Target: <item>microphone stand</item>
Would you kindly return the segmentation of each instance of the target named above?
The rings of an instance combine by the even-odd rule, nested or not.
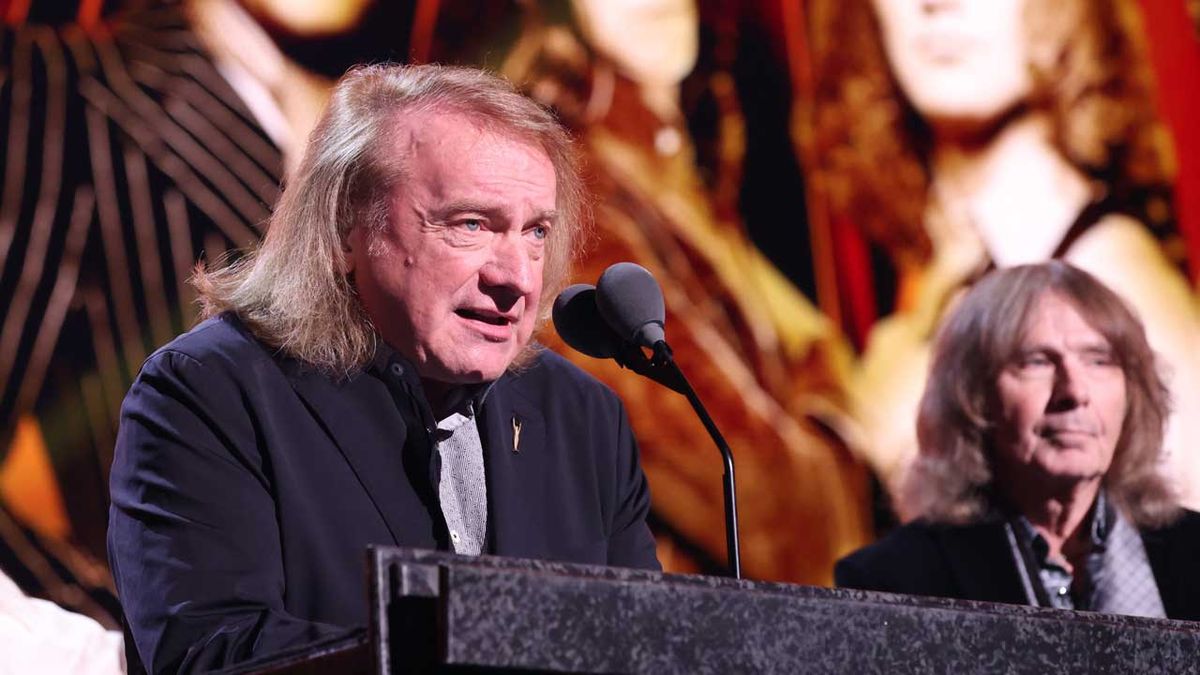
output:
[[[662,339],[654,344],[652,359],[648,359],[640,346],[630,343],[615,357],[619,364],[662,384],[686,397],[720,452],[724,463],[724,473],[723,480],[726,542],[729,571],[734,579],[742,579],[739,544],[734,462],[732,451],[696,393],[674,360],[670,346]]]
[[[555,321],[577,318],[581,323],[568,325],[569,330],[561,331],[569,344],[584,353],[602,358],[611,356],[618,364],[685,396],[719,450],[724,462],[724,501],[726,540],[729,571],[735,579],[741,579],[741,571],[734,466],[732,451],[678,365],[664,336],[665,304],[661,289],[649,271],[633,263],[625,262],[610,266],[601,276],[596,287],[577,285],[566,290],[555,303]],[[650,346],[651,356],[647,356],[642,346]],[[578,338],[579,347],[572,342],[571,336]]]

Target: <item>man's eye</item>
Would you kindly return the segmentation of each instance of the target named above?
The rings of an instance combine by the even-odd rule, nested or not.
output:
[[[471,232],[476,232],[482,229],[483,225],[482,220],[476,219],[468,219],[460,222],[463,228]]]
[[[538,240],[543,240],[547,238],[549,232],[549,228],[543,225],[539,225],[531,228],[530,229],[531,234]]]

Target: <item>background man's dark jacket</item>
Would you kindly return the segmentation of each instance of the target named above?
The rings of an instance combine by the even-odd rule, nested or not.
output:
[[[840,560],[835,567],[835,583],[842,587],[917,595],[1018,604],[1027,603],[1002,520],[995,520],[967,526],[936,525],[918,521],[898,528],[879,541]],[[1186,510],[1180,520],[1164,528],[1141,531],[1144,545],[1168,618],[1200,621],[1200,514]]]
[[[366,621],[365,546],[370,543],[448,549],[448,540],[431,475],[431,418],[414,373],[397,363],[337,381],[266,349],[235,317],[225,315],[206,321],[150,356],[125,400],[111,477],[110,559],[122,604],[139,654],[149,670],[206,669],[331,636]],[[501,555],[658,569],[653,542],[645,522],[650,498],[624,408],[611,391],[553,353],[543,352],[524,372],[502,376],[487,394],[481,414],[489,509],[488,552]],[[521,428],[514,448],[514,418]]]

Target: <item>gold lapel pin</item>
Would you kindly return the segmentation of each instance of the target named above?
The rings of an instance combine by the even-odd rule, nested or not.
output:
[[[512,421],[513,433],[513,453],[519,453],[519,448],[520,436],[522,428],[522,421],[517,417],[513,417]]]

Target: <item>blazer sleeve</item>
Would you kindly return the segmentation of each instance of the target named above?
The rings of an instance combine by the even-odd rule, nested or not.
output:
[[[943,597],[959,597],[962,591],[957,588],[954,575],[946,560],[939,530],[917,521],[897,528],[882,539],[856,551],[838,561],[834,568],[834,580],[837,587],[883,592]]]
[[[834,582],[836,587],[864,590],[888,591],[880,581],[875,573],[866,568],[862,561],[854,556],[849,556],[838,561],[834,568]]]
[[[662,570],[656,555],[655,542],[646,521],[649,512],[650,498],[648,483],[641,467],[638,448],[623,405],[618,402],[617,457],[617,495],[613,531],[609,538],[608,564],[623,567]]]
[[[353,633],[353,629],[303,621],[284,610],[285,579],[274,502],[264,463],[255,443],[255,427],[247,393],[231,366],[210,367],[183,353],[163,350],[147,361],[124,401],[110,479],[111,505],[108,537],[110,562],[128,625],[141,660],[151,672],[208,670],[341,634]]]
[[[836,587],[893,593],[946,596],[947,592],[943,590],[939,592],[930,586],[930,580],[937,580],[948,579],[948,572],[939,562],[936,551],[929,549],[929,543],[923,533],[913,533],[908,528],[902,527],[883,539],[856,551],[838,561],[834,568],[834,582]]]

